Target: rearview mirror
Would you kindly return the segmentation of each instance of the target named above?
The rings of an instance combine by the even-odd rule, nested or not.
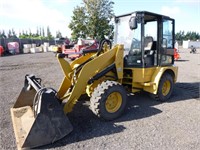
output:
[[[131,17],[129,21],[129,26],[131,30],[133,30],[137,28],[137,22],[136,17]]]

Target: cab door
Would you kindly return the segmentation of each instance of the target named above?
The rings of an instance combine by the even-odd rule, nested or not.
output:
[[[171,66],[174,62],[174,20],[172,19],[163,19],[162,22],[162,32],[161,49],[161,56],[160,65],[163,66]]]

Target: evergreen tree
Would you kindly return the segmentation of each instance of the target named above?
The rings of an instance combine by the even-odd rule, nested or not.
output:
[[[31,37],[32,39],[33,35],[31,31],[31,29],[29,29],[29,35],[28,35],[30,39]]]
[[[39,30],[37,26],[36,35],[37,36],[41,35],[39,34]]]
[[[50,39],[48,40],[53,39],[53,37],[50,31],[50,29],[48,25],[47,28],[47,39]]]
[[[7,38],[7,37],[4,30],[0,31],[0,38]]]
[[[15,29],[12,29],[11,34],[11,38],[17,38],[17,36],[14,30]]]
[[[56,34],[56,38],[62,38],[62,35],[60,31],[57,31]]]
[[[10,29],[9,29],[7,37],[10,38],[12,37],[12,33]]]
[[[39,35],[40,36],[42,36],[42,30],[40,26]]]
[[[42,30],[42,37],[45,37],[45,32],[43,27]]]
[[[26,29],[25,34],[27,37],[28,35],[28,33]]]

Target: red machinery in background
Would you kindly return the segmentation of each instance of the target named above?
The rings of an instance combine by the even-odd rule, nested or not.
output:
[[[179,60],[181,58],[179,53],[178,52],[178,51],[175,47],[174,49],[174,60]]]
[[[0,45],[0,56],[3,56],[4,50],[3,46]]]
[[[175,61],[180,59],[181,58],[179,53],[178,52],[178,45],[179,47],[178,42],[176,42],[174,48],[174,59]]]
[[[97,49],[99,46],[98,42],[95,40],[88,39],[90,40],[79,39],[77,43],[78,44],[73,45],[70,49],[70,45],[62,45],[62,53],[67,54],[68,54],[68,58],[72,60],[73,60],[81,56],[82,55],[81,50],[86,49],[84,50],[88,50]]]

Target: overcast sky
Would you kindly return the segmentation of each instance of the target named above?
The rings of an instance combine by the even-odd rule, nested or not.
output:
[[[8,31],[8,29],[14,29],[17,33],[20,31],[25,30],[29,31],[30,30],[35,33],[38,26],[42,28],[44,27],[46,32],[46,27],[49,26],[52,33],[55,36],[56,31],[60,30],[63,36],[67,36],[70,37],[71,33],[70,29],[67,27],[70,21],[73,14],[73,10],[75,6],[81,5],[82,0],[0,0],[0,30]],[[167,15],[176,20],[176,32],[179,32],[180,30],[189,31],[195,31],[200,33],[200,0],[112,0],[115,2],[114,9],[115,15],[123,14],[139,10],[144,10],[162,14]]]

